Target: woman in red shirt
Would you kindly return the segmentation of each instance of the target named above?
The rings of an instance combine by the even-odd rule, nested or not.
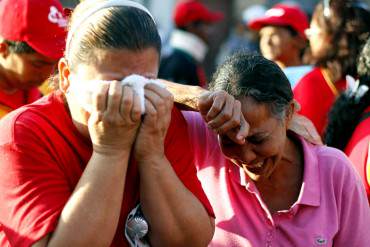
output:
[[[325,138],[325,142],[329,145],[343,150],[349,157],[360,174],[363,180],[368,196],[370,203],[370,93],[369,89],[370,85],[370,38],[366,44],[359,58],[358,69],[358,73],[359,77],[358,84],[348,90],[340,96],[333,106],[333,108],[329,116],[329,122]]]
[[[135,218],[144,233],[135,231],[130,240],[147,240],[153,246],[206,246],[213,236],[213,212],[197,177],[186,129],[186,122],[178,108],[173,107],[172,95],[165,89],[152,83],[136,90],[128,86],[123,86],[121,80],[133,74],[142,79],[140,83],[157,78],[161,46],[161,41],[152,16],[143,6],[133,1],[121,0],[82,1],[72,15],[64,59],[59,60],[59,90],[36,102],[13,111],[0,121],[0,246],[128,246],[132,220],[126,222],[130,211],[140,203],[142,214]],[[87,110],[81,101],[87,94],[91,99],[84,102],[91,107]],[[92,92],[83,91],[93,85]],[[128,81],[137,86],[136,81]]]
[[[310,27],[306,32],[309,39],[313,62],[317,66],[301,80],[294,89],[294,96],[301,106],[300,114],[309,118],[314,124],[321,135],[323,135],[327,122],[327,116],[336,98],[346,87],[345,75],[350,75],[356,78],[356,64],[358,55],[363,44],[365,43],[370,31],[370,14],[365,4],[349,1],[332,0],[334,1],[326,1],[318,4],[314,12]]]

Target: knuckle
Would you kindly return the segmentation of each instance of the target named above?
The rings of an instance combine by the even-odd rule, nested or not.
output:
[[[232,114],[230,112],[227,112],[223,113],[223,117],[222,115],[223,120],[230,120],[232,118]]]
[[[127,107],[132,105],[133,103],[132,99],[128,98],[124,98],[122,101],[122,104]]]
[[[230,124],[234,127],[240,125],[240,121],[238,119],[234,118],[230,121]]]
[[[106,124],[111,125],[113,125],[116,121],[115,117],[110,114],[104,114],[103,120]]]
[[[97,92],[98,93],[95,93],[94,97],[98,100],[96,101],[101,101],[105,98],[105,94],[102,92]]]
[[[111,95],[112,100],[115,101],[119,101],[121,97],[121,94],[119,92],[115,92],[115,93]]]
[[[169,93],[168,93],[165,98],[166,98],[167,101],[173,102],[174,101],[174,97],[173,94]]]
[[[138,118],[140,118],[141,114],[141,113],[140,109],[134,109],[132,112],[133,117]]]
[[[215,105],[212,107],[214,111],[221,111],[221,109],[222,109],[220,105]]]

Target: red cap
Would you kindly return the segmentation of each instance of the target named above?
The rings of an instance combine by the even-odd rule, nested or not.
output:
[[[57,0],[0,0],[0,36],[6,40],[27,42],[26,43],[39,53],[47,57],[57,59],[63,56],[63,52],[65,47],[67,19],[63,13],[63,9],[61,3]]]
[[[255,30],[260,30],[262,27],[270,25],[277,26],[289,26],[293,28],[301,37],[306,38],[306,36],[304,32],[309,26],[308,18],[305,12],[297,6],[293,5],[277,4],[270,9],[266,11],[264,16],[250,21],[248,25],[249,28]]]
[[[177,4],[175,8],[173,17],[175,23],[177,27],[183,27],[194,21],[202,21],[208,23],[212,23],[217,22],[223,19],[224,15],[220,12],[213,12],[206,7],[205,5],[198,1],[194,0],[189,0],[187,1],[182,1]]]

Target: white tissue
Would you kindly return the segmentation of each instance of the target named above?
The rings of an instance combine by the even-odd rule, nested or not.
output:
[[[92,100],[92,95],[102,84],[111,83],[111,81],[101,80],[80,81],[76,80],[73,80],[69,89],[69,93],[73,94],[75,98],[82,108],[91,113],[92,112],[92,108],[91,104]],[[130,86],[133,90],[139,97],[141,106],[142,114],[146,113],[145,112],[145,99],[144,88],[146,84],[151,83],[159,86],[165,88],[164,84],[157,80],[149,79],[139,75],[135,74],[128,76],[121,81],[123,86]]]

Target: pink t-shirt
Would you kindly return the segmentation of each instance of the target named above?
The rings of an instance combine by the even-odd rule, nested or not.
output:
[[[209,246],[216,247],[226,246],[230,247],[265,246],[326,246],[361,247],[370,245],[370,211],[362,182],[359,176],[343,153],[335,149],[324,146],[315,146],[300,139],[304,152],[304,176],[299,198],[289,210],[278,212],[272,215],[263,201],[255,185],[245,174],[242,170],[224,157],[219,147],[216,135],[206,127],[199,113],[189,112],[183,112],[187,120],[191,142],[195,151],[198,176],[213,207],[216,217],[216,228],[214,237]]]

